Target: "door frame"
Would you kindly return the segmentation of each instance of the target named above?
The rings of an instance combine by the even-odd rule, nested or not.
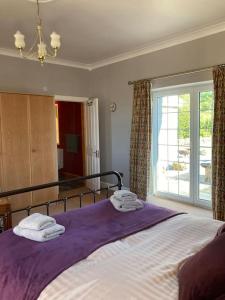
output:
[[[67,102],[74,102],[81,103],[81,117],[82,135],[82,149],[83,167],[83,174],[84,176],[88,175],[86,173],[86,129],[85,129],[87,125],[85,121],[84,112],[84,103],[85,103],[91,98],[87,97],[82,97],[70,96],[58,95],[54,95],[54,101]]]

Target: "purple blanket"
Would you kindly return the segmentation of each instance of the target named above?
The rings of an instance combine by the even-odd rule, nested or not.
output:
[[[84,259],[97,249],[104,245],[155,225],[180,213],[176,212],[150,204],[145,204],[143,209],[132,212],[123,213],[115,210],[109,200],[102,200],[96,204],[55,216],[57,223],[64,225],[66,229],[66,233],[54,240],[42,243],[31,241],[14,235],[12,230],[6,231],[0,235],[0,300],[9,300],[13,299],[20,300],[36,300],[44,288],[61,273],[80,260]]]

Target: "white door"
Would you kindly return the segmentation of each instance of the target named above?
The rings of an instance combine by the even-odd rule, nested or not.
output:
[[[98,102],[98,98],[90,98],[84,105],[84,115],[85,121],[84,119],[85,129],[85,133],[86,155],[86,175],[90,175],[100,173],[100,162],[99,139],[99,123]],[[87,187],[93,190],[100,189],[100,177],[92,179],[87,181]]]

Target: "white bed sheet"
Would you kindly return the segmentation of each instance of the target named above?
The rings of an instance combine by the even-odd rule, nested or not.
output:
[[[50,284],[44,289],[39,298],[39,300],[102,300],[146,300],[173,300],[178,299],[178,289],[177,274],[178,268],[186,258],[195,253],[210,241],[215,235],[222,222],[217,221],[206,218],[200,218],[189,215],[180,215],[161,223],[151,228],[130,236],[126,238],[102,247],[93,253],[86,259],[74,265],[60,275]]]

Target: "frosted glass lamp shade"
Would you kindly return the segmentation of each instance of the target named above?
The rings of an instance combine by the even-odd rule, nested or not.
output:
[[[17,49],[23,49],[25,48],[25,44],[24,35],[19,31],[17,31],[14,36],[15,38],[15,45]]]
[[[60,39],[60,35],[54,32],[52,32],[51,36],[50,34],[51,40],[51,47],[54,49],[59,49],[61,45]]]
[[[43,58],[47,55],[46,44],[42,42],[38,44],[38,56],[41,60]]]

